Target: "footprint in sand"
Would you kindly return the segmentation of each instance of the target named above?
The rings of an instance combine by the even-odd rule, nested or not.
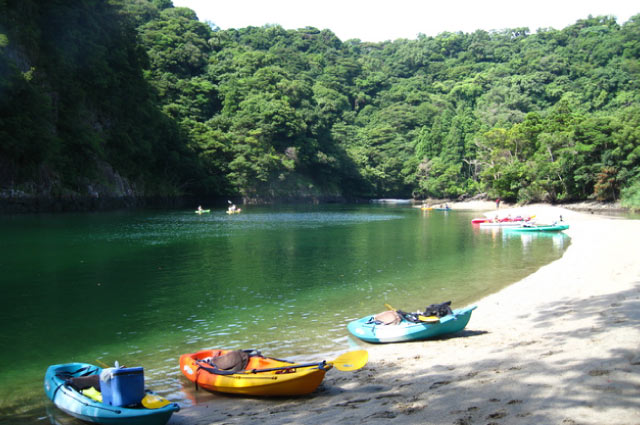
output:
[[[390,411],[385,411],[381,412],[378,412],[371,415],[366,418],[374,418],[391,419],[395,418],[397,415],[394,413]]]
[[[464,416],[466,417],[459,418],[454,421],[454,425],[471,425],[472,421],[472,417],[470,416]]]
[[[507,416],[507,412],[505,410],[501,410],[499,411],[498,411],[488,415],[486,419],[499,419],[503,418]]]
[[[451,383],[451,381],[439,381],[434,383],[428,388],[431,389],[435,389],[445,385],[447,385]]]

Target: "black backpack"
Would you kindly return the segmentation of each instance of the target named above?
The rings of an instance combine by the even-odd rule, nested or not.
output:
[[[440,304],[432,304],[428,306],[425,310],[423,314],[425,316],[432,316],[443,317],[449,315],[453,313],[450,307],[452,301],[448,301]]]

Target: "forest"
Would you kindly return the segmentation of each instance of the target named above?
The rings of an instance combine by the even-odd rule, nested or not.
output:
[[[514,28],[497,31],[455,32],[375,43],[340,39],[328,29],[307,27],[289,31],[277,25],[221,30],[212,22],[200,22],[192,9],[175,7],[170,0],[82,0],[74,1],[0,0],[0,198],[41,197],[67,198],[111,196],[154,197],[236,197],[248,202],[338,199],[347,200],[389,197],[459,199],[479,195],[516,202],[620,201],[627,206],[640,206],[640,13],[621,25],[613,16],[588,16],[565,28]]]

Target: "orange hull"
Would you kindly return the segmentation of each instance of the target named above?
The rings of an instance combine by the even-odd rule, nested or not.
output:
[[[251,356],[245,370],[226,375],[217,374],[200,367],[197,361],[226,354],[232,350],[204,350],[196,353],[184,354],[180,357],[180,370],[189,380],[210,391],[258,396],[288,396],[308,394],[314,391],[321,383],[326,372],[332,368],[332,364],[320,363],[311,366],[295,367],[296,363],[259,356]],[[275,371],[253,372],[253,370],[268,369],[271,368],[284,368]]]

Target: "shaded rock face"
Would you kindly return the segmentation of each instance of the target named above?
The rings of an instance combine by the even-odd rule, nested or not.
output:
[[[0,190],[0,212],[51,212],[66,211],[103,210],[134,207],[144,205],[145,194],[143,189],[122,176],[107,163],[99,160],[96,164],[96,176],[93,180],[85,179],[80,181],[75,189],[63,186],[59,176],[45,170],[41,171],[39,181],[30,181],[19,184],[5,183]]]
[[[138,192],[135,187],[128,179],[124,178],[107,163],[102,161],[98,165],[99,171],[99,175],[102,176],[101,182],[94,184],[87,182],[87,192],[93,197],[135,197],[145,195],[142,193],[136,193]]]

